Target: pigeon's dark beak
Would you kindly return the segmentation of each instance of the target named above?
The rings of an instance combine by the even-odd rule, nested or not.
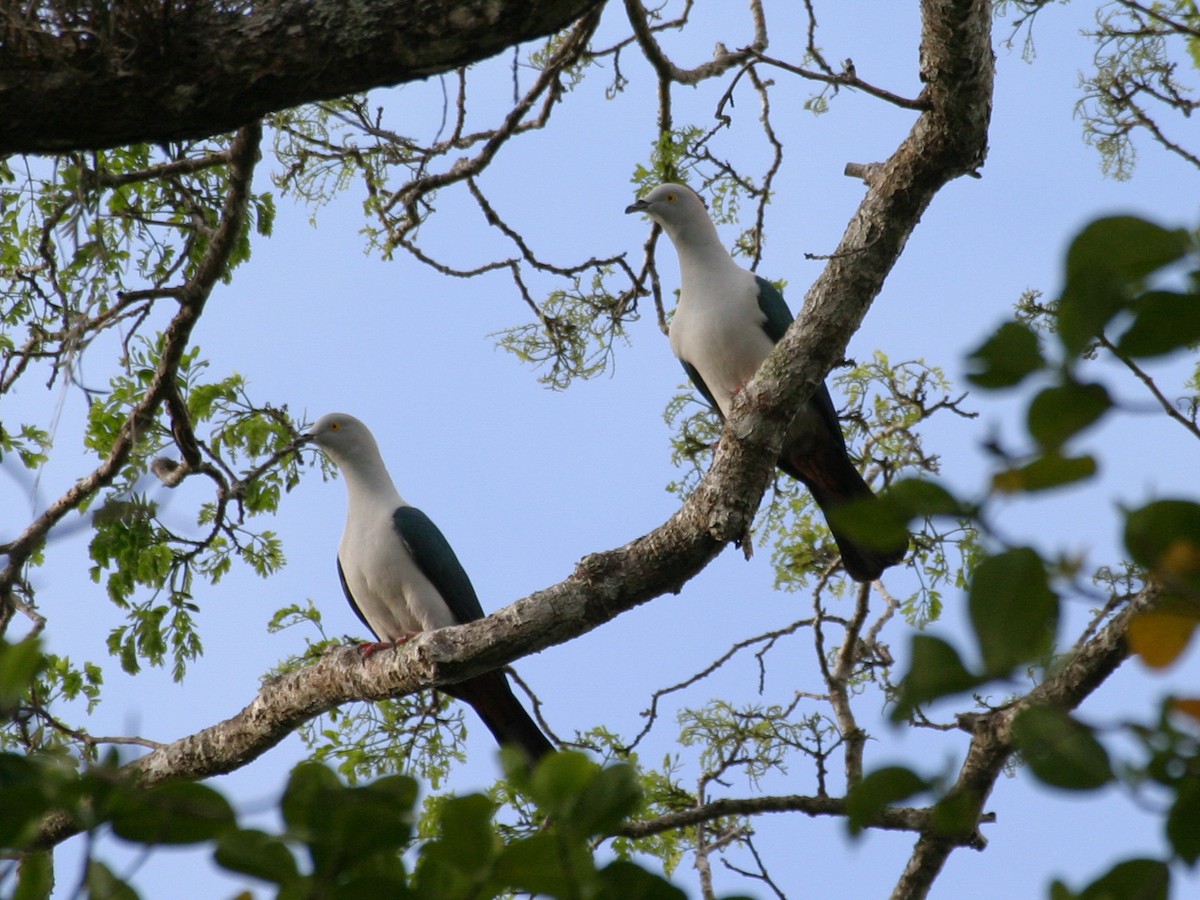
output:
[[[639,199],[632,204],[626,207],[625,212],[627,214],[638,212],[643,212],[647,209],[648,205],[645,200]]]
[[[297,436],[292,442],[291,447],[294,450],[299,450],[307,444],[313,441],[315,436],[307,431]]]

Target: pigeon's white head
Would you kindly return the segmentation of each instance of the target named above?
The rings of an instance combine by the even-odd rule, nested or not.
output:
[[[673,183],[665,183],[656,187],[643,197],[627,207],[625,213],[641,212],[648,215],[665,229],[672,240],[676,242],[715,237],[716,233],[704,203],[698,194],[689,187]]]
[[[379,455],[378,447],[373,436],[365,424],[353,416],[343,413],[330,413],[317,420],[305,434],[306,442],[314,443],[323,450],[336,462],[343,467],[354,460]]]

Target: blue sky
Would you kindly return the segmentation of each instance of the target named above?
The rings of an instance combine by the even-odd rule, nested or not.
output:
[[[282,200],[275,233],[212,299],[195,337],[216,376],[239,371],[256,398],[284,404],[310,420],[334,409],[358,415],[373,429],[401,493],[439,522],[490,611],[562,579],[586,553],[618,546],[662,523],[677,506],[663,487],[675,477],[662,411],[683,377],[650,313],[635,323],[609,374],[553,393],[490,336],[528,318],[506,274],[467,281],[443,277],[400,253],[389,263],[365,252],[360,199],[352,190],[308,221],[308,211]],[[1194,227],[1200,207],[1197,172],[1145,143],[1132,181],[1106,180],[1073,115],[1079,72],[1090,63],[1084,5],[1043,11],[1036,25],[1036,62],[1000,47],[990,154],[981,179],[958,179],[937,196],[849,350],[859,360],[880,348],[894,361],[919,358],[942,367],[961,389],[963,356],[1005,318],[1023,289],[1057,290],[1064,249],[1074,231],[1096,215],[1127,211]],[[331,634],[362,633],[338,586],[333,558],[344,515],[344,487],[313,472],[284,500],[273,527],[282,536],[290,564],[267,582],[238,571],[197,597],[206,652],[181,685],[157,671],[131,679],[108,665],[107,697],[88,727],[95,733],[134,733],[170,741],[233,714],[252,698],[262,672],[303,646],[298,632],[264,633],[276,608],[313,597]],[[571,643],[520,661],[517,668],[545,703],[545,716],[562,738],[601,722],[626,735],[636,732],[652,692],[698,672],[736,640],[787,624],[812,609],[809,596],[775,591],[767,552],[747,562],[732,548],[688,584]],[[602,98],[608,73],[593,72],[558,111],[550,128],[511,145],[480,181],[498,209],[552,260],[627,252],[636,266],[649,225],[621,211],[634,198],[629,174],[648,155],[655,119],[648,67],[630,54],[622,64],[633,85],[614,102]],[[1051,792],[1022,772],[999,782],[989,807],[998,814],[986,852],[957,851],[934,889],[934,898],[1040,896],[1053,875],[1079,887],[1120,856],[1162,852],[1155,819],[1117,791],[1081,796]],[[822,265],[803,256],[831,252],[863,191],[842,173],[845,163],[883,160],[908,130],[912,115],[845,92],[821,118],[800,109],[806,87],[781,96],[773,112],[788,154],[769,215],[762,275],[786,279],[793,311]],[[1092,562],[1116,559],[1116,505],[1195,490],[1194,448],[1139,395],[1131,381],[1110,380],[1133,411],[1080,440],[1102,457],[1102,477],[1085,488],[1005,505],[1002,527],[1044,549],[1084,549]],[[877,834],[851,843],[841,822],[782,816],[756,822],[759,845],[780,884],[794,896],[875,897],[889,893],[912,847],[909,835]],[[824,13],[822,42],[830,61],[853,57],[861,78],[915,95],[916,12],[887,2],[858,2]],[[54,561],[36,574],[50,649],[79,659],[105,660],[104,639],[119,617],[86,577],[79,537],[50,546]],[[988,470],[981,445],[994,431],[1020,441],[1020,404],[973,393],[976,420],[941,417],[923,432],[952,488],[978,491]],[[56,458],[39,477],[40,504],[58,496],[87,465],[76,454],[85,405],[80,393],[38,393],[30,383],[4,413],[56,425]],[[1130,662],[1085,706],[1083,718],[1101,725],[1152,717],[1155,699],[1174,685],[1194,693],[1200,660],[1196,652],[1163,677]],[[203,853],[159,852],[146,861],[119,855],[146,897],[175,896],[184,877],[200,896],[230,895],[240,885],[215,873]],[[868,750],[868,768],[904,761],[928,774],[956,768],[966,736],[892,732],[862,707],[860,714],[879,739]],[[807,645],[773,655],[765,697],[757,698],[752,666],[743,663],[688,698],[694,704],[716,695],[774,702],[816,682]],[[484,260],[494,241],[467,198],[446,193],[440,213],[421,233],[430,248],[463,265]],[[294,737],[245,770],[213,781],[249,813],[269,808],[302,748]],[[395,122],[436,130],[441,91],[436,82],[377,93]],[[470,717],[469,763],[451,782],[461,792],[487,785],[497,772],[491,737]],[[715,145],[741,160],[761,157],[751,96],[734,108],[739,125]],[[718,38],[735,47],[749,39],[706,23],[696,38],[668,42],[686,64],[702,60]],[[707,123],[722,85],[678,92],[676,120]],[[25,515],[31,502],[28,484],[0,478],[0,503]],[[965,644],[960,598],[950,597],[938,632]],[[675,749],[669,719],[653,731],[645,756],[653,762]],[[763,790],[810,791],[812,775],[800,764]],[[798,39],[777,11],[772,53],[794,58]],[[158,497],[187,516],[202,487]],[[69,896],[73,845],[59,853],[59,896]],[[674,256],[662,241],[659,262],[668,291],[678,286]],[[890,592],[906,596],[917,584],[909,570],[885,578]],[[94,350],[84,369],[95,382],[106,378],[108,360]],[[910,630],[896,621],[884,638],[902,655]],[[717,869],[719,890],[754,889]],[[1170,361],[1158,370],[1173,387],[1184,367]],[[688,859],[677,881],[696,894]],[[496,103],[506,100],[507,74],[495,80]],[[255,186],[265,190],[271,160],[263,160]],[[606,33],[616,34],[618,8],[611,8]]]

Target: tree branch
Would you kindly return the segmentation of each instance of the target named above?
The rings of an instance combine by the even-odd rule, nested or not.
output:
[[[980,811],[1013,752],[1012,725],[1018,714],[1029,707],[1047,705],[1066,711],[1074,710],[1123,663],[1129,653],[1125,635],[1131,619],[1152,605],[1158,596],[1157,586],[1148,586],[1103,628],[1030,693],[1008,706],[985,715],[963,719],[973,732],[971,743],[951,793],[969,797],[973,808]],[[962,844],[961,837],[930,830],[922,834],[892,895],[893,900],[913,900],[927,895],[951,851]]]
[[[197,0],[184,4],[39,1],[8,5],[0,20],[0,153],[44,153],[206,137],[227,132],[273,111],[387,85],[413,81],[485,59],[513,45],[554,33],[601,4],[604,0],[480,0],[434,3],[418,0]]]

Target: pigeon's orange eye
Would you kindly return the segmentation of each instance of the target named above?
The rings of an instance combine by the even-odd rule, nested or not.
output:
[[[667,202],[672,203],[676,201],[677,197],[675,193],[669,193],[666,198]]]
[[[336,431],[340,429],[342,423],[334,421],[336,422],[331,423],[330,428],[331,431]]]

